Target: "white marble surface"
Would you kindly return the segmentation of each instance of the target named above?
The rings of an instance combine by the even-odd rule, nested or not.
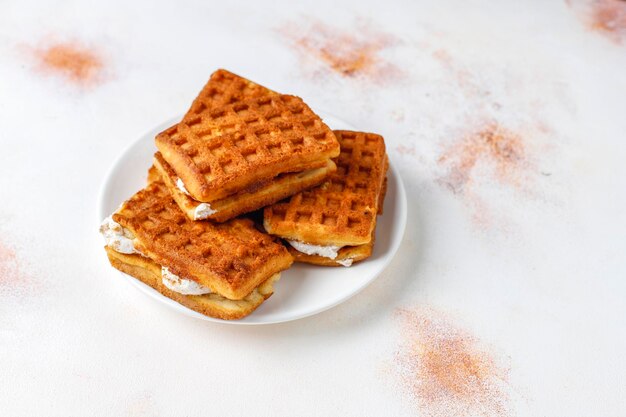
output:
[[[252,7],[243,3],[5,1],[0,4],[0,242],[2,248],[0,290],[0,414],[8,416],[151,415],[338,415],[429,415],[405,392],[393,369],[402,337],[395,310],[426,306],[449,315],[509,363],[510,416],[618,416],[626,410],[626,329],[626,163],[626,44],[586,25],[579,8],[557,1],[448,1],[275,2]],[[404,244],[389,268],[367,290],[330,311],[294,323],[257,327],[226,326],[189,319],[154,302],[124,282],[109,268],[97,232],[96,200],[104,174],[121,150],[145,131],[185,109],[214,68],[225,67],[281,91],[301,95],[311,104],[367,130],[384,134],[393,163],[402,174],[409,194],[409,218]],[[340,76],[314,57],[295,51],[285,31],[299,28],[305,36],[312,21],[323,21],[332,29],[358,35],[363,30],[388,34],[396,40],[376,56],[401,70],[392,80]],[[500,180],[488,163],[477,166],[465,191],[454,193],[445,185],[446,169],[440,154],[486,120],[495,121],[523,137],[525,165],[515,173],[515,184]],[[103,82],[86,88],[37,70],[32,51],[53,39],[91,45],[104,62]]]

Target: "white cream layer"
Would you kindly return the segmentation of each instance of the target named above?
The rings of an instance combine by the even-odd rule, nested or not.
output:
[[[310,255],[317,255],[331,259],[335,259],[338,255],[338,252],[341,246],[336,246],[332,245],[328,246],[322,246],[309,244],[293,240],[288,240],[288,243],[293,247],[300,252]]]
[[[162,282],[166,287],[175,292],[185,295],[201,295],[213,292],[208,288],[192,280],[181,278],[169,271],[168,267],[162,267]]]
[[[217,213],[217,210],[212,209],[209,203],[201,203],[197,205],[194,211],[194,220],[203,220],[209,218],[213,214]],[[182,192],[187,195],[191,197],[190,193],[189,193],[184,184],[181,178],[178,178],[176,182],[177,188]]]
[[[195,208],[194,215],[194,220],[202,220],[206,219],[210,216],[215,213],[217,213],[217,210],[212,209],[209,203],[201,203]]]
[[[129,230],[123,227],[109,216],[103,222],[100,227],[100,232],[105,239],[106,245],[117,252],[125,254],[142,254],[134,248],[133,241],[135,237]],[[162,281],[165,286],[171,290],[186,295],[199,295],[211,293],[210,289],[191,280],[182,278],[170,272],[167,267],[162,267]]]
[[[191,196],[190,195],[183,182],[181,178],[178,178],[176,183],[179,190],[187,195]]]
[[[99,230],[105,240],[107,246],[120,253],[127,254],[132,254],[136,253],[140,254],[140,252],[135,249],[133,242],[135,236],[127,229],[123,227],[112,219],[112,216],[108,216],[102,223]]]
[[[337,260],[336,263],[341,265],[345,267],[350,267],[353,263],[353,259],[351,258],[347,258],[343,260]]]

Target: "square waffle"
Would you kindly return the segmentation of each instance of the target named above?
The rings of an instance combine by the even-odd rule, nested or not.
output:
[[[382,207],[385,189],[385,181],[388,164],[383,137],[378,134],[347,131],[334,131],[341,145],[341,154],[335,159],[337,169],[324,184],[316,188],[299,193],[287,200],[265,208],[264,213],[264,225],[267,232],[285,239],[305,243],[311,245],[343,247],[365,245],[371,242],[376,222],[376,215]]]
[[[358,262],[370,257],[373,251],[375,240],[375,234],[376,226],[372,232],[371,239],[368,243],[362,245],[341,247],[337,252],[337,256],[333,259],[315,254],[307,254],[299,251],[290,245],[287,248],[294,258],[296,262],[308,263],[323,266],[339,266],[350,267],[353,263]],[[378,215],[383,214],[384,199],[386,194],[387,184],[387,177],[385,177],[382,191],[379,195],[378,204]]]
[[[209,203],[236,193],[254,184],[272,179],[283,173],[304,171],[325,166],[328,160],[339,155],[339,145],[333,133],[311,109],[298,97],[278,94],[266,89],[254,89],[254,93],[218,95],[218,102],[211,102],[207,91],[203,100],[197,99],[183,121],[156,136],[155,142],[163,157],[181,179],[189,193],[195,200]],[[230,97],[227,104],[219,103]]]
[[[196,283],[211,290],[212,294],[230,300],[243,300],[264,282],[291,265],[292,258],[284,247],[276,242],[269,236],[258,231],[250,219],[236,219],[226,223],[216,224],[209,222],[193,222],[182,213],[162,181],[154,181],[138,192],[123,204],[112,216],[112,220],[120,226],[131,238],[136,251],[157,265],[167,267],[173,274]],[[128,263],[120,257],[116,257],[121,262]]]
[[[209,80],[195,99],[183,120],[202,114],[205,110],[228,104],[235,103],[245,98],[251,98],[265,96],[279,95],[279,94],[265,87],[255,83],[245,78],[223,69],[219,69],[211,75]]]
[[[184,185],[171,167],[158,151],[154,157],[154,166],[162,178],[170,193],[183,212],[192,220],[201,220],[208,219],[219,222],[223,222],[235,217],[240,214],[250,212],[271,204],[304,190],[315,186],[325,181],[329,174],[336,169],[335,163],[329,159],[326,166],[296,173],[288,173],[280,175],[271,181],[263,182],[222,199],[216,200],[209,204],[200,202],[192,198],[188,193]]]

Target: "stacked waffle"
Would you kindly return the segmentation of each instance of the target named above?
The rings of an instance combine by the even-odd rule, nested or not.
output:
[[[329,266],[349,266],[370,256],[373,248],[377,214],[382,213],[388,163],[383,137],[370,133],[332,130],[298,97],[278,93],[224,70],[218,70],[211,77],[180,122],[155,137],[157,149],[146,187],[135,194],[103,223],[100,230],[105,238],[108,257],[113,266],[151,286],[166,296],[200,313],[223,319],[236,319],[248,315],[273,293],[273,284],[294,261]],[[263,208],[263,226],[254,224],[245,214]]]

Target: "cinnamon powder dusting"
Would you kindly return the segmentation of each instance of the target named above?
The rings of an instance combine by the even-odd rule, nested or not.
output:
[[[68,42],[64,43],[56,43],[34,51],[41,71],[45,73],[59,76],[76,85],[85,86],[91,86],[100,82],[102,77],[102,73],[104,66],[103,61],[99,55],[93,50],[81,45]]]
[[[626,1],[622,0],[598,0],[593,3],[592,22],[592,28],[595,30],[600,31],[608,35],[615,41],[620,42],[626,39]]]
[[[25,286],[26,282],[26,279],[14,250],[0,241],[0,295],[8,293],[14,293]]]
[[[396,313],[401,320],[403,341],[395,359],[397,370],[404,389],[420,410],[423,415],[431,417],[464,416],[504,417],[510,415],[508,384],[509,369],[501,365],[488,350],[484,349],[475,337],[451,323],[445,316],[429,308],[418,308],[409,310],[400,310]]]
[[[416,155],[416,151],[414,147],[410,147],[402,145],[398,145],[396,148],[396,151],[401,155],[409,155],[414,156]]]
[[[390,35],[375,30],[366,24],[360,24],[357,28],[343,29],[337,29],[320,22],[314,22],[303,28],[301,24],[287,24],[280,29],[280,33],[290,40],[294,49],[302,55],[308,58],[314,58],[327,69],[346,78],[362,77],[377,82],[385,82],[399,76],[400,72],[398,68],[385,60],[382,56],[382,52],[396,43],[395,39]]]
[[[439,181],[456,193],[464,193],[474,180],[474,174],[478,164],[491,165],[491,175],[498,183],[519,187],[524,179],[523,172],[527,165],[525,148],[523,138],[519,135],[502,127],[495,122],[491,122],[481,129],[464,137],[445,150],[439,158],[438,163],[446,168],[447,172]]]
[[[626,0],[585,0],[584,2],[568,0],[567,3],[575,9],[586,22],[590,29],[602,33],[618,44],[626,41]]]

